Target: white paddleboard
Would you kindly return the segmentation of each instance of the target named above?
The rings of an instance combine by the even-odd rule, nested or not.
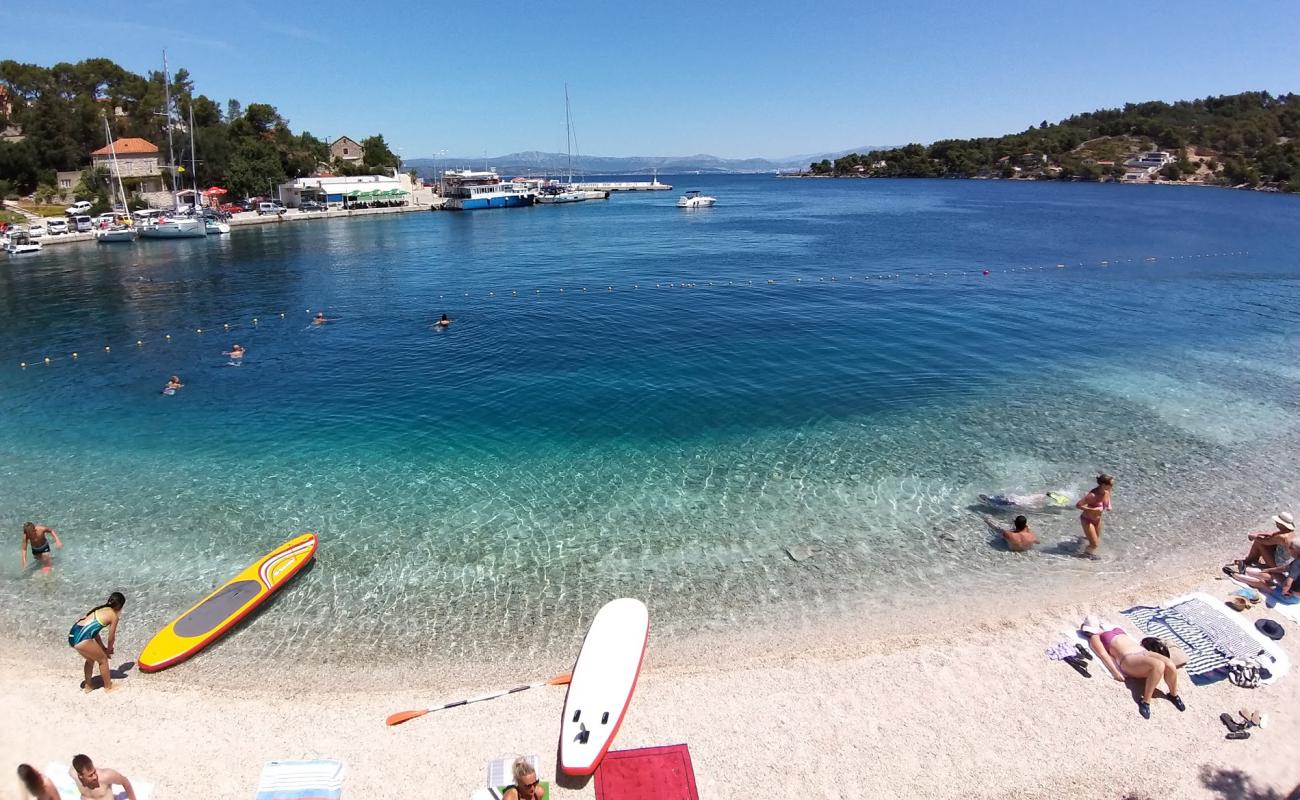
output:
[[[590,627],[574,667],[563,711],[559,755],[560,769],[569,775],[589,775],[594,772],[607,752],[624,717],[636,684],[648,639],[649,621],[647,608],[639,599],[621,598],[607,603],[597,614]]]

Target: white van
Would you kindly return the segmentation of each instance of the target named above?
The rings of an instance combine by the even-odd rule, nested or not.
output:
[[[68,233],[68,223],[66,219],[54,217],[46,219],[46,229],[48,234],[52,236],[56,235],[60,235]]]
[[[94,222],[93,218],[87,215],[78,215],[72,218],[78,233],[89,232],[94,229]]]
[[[285,213],[286,209],[278,204],[273,202],[259,202],[258,204],[257,211],[258,215],[271,214],[280,214]]]

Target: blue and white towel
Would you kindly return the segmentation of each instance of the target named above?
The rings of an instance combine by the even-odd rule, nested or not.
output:
[[[342,761],[326,759],[313,760],[281,761],[268,762],[264,767],[258,785],[256,800],[338,800],[341,796],[345,767]]]
[[[1180,646],[1188,656],[1186,668],[1194,683],[1198,685],[1215,682],[1228,676],[1228,663],[1236,658],[1254,658],[1271,672],[1270,683],[1290,666],[1284,653],[1262,639],[1242,622],[1228,615],[1229,611],[1208,595],[1197,594],[1174,600],[1159,606],[1138,606],[1121,612],[1146,634]]]

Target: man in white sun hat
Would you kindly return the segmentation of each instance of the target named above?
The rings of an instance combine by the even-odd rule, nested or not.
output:
[[[1295,526],[1291,512],[1282,512],[1271,518],[1276,530],[1249,534],[1247,539],[1251,541],[1250,550],[1246,558],[1237,563],[1242,567],[1257,565],[1266,568],[1276,567],[1284,564],[1291,558],[1288,549],[1294,538]]]

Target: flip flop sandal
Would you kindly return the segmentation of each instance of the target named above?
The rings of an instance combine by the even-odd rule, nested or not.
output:
[[[1246,724],[1244,727],[1256,727],[1263,728],[1266,722],[1266,718],[1259,711],[1242,709],[1238,713],[1240,717]]]
[[[1218,717],[1230,733],[1235,733],[1244,729],[1246,726],[1234,718],[1231,714],[1224,712]]]
[[[1085,661],[1091,661],[1095,657],[1081,644],[1076,644],[1076,650]]]
[[[1179,712],[1186,712],[1186,705],[1179,695],[1166,695],[1167,699],[1176,707]]]
[[[1151,715],[1150,704],[1141,700],[1138,704],[1138,709],[1141,716],[1145,719],[1149,720]]]
[[[1250,738],[1251,734],[1247,731],[1243,730],[1239,730],[1226,734],[1225,739],[1242,740]]]
[[[1077,656],[1071,656],[1061,659],[1086,678],[1092,677],[1085,663]]]

